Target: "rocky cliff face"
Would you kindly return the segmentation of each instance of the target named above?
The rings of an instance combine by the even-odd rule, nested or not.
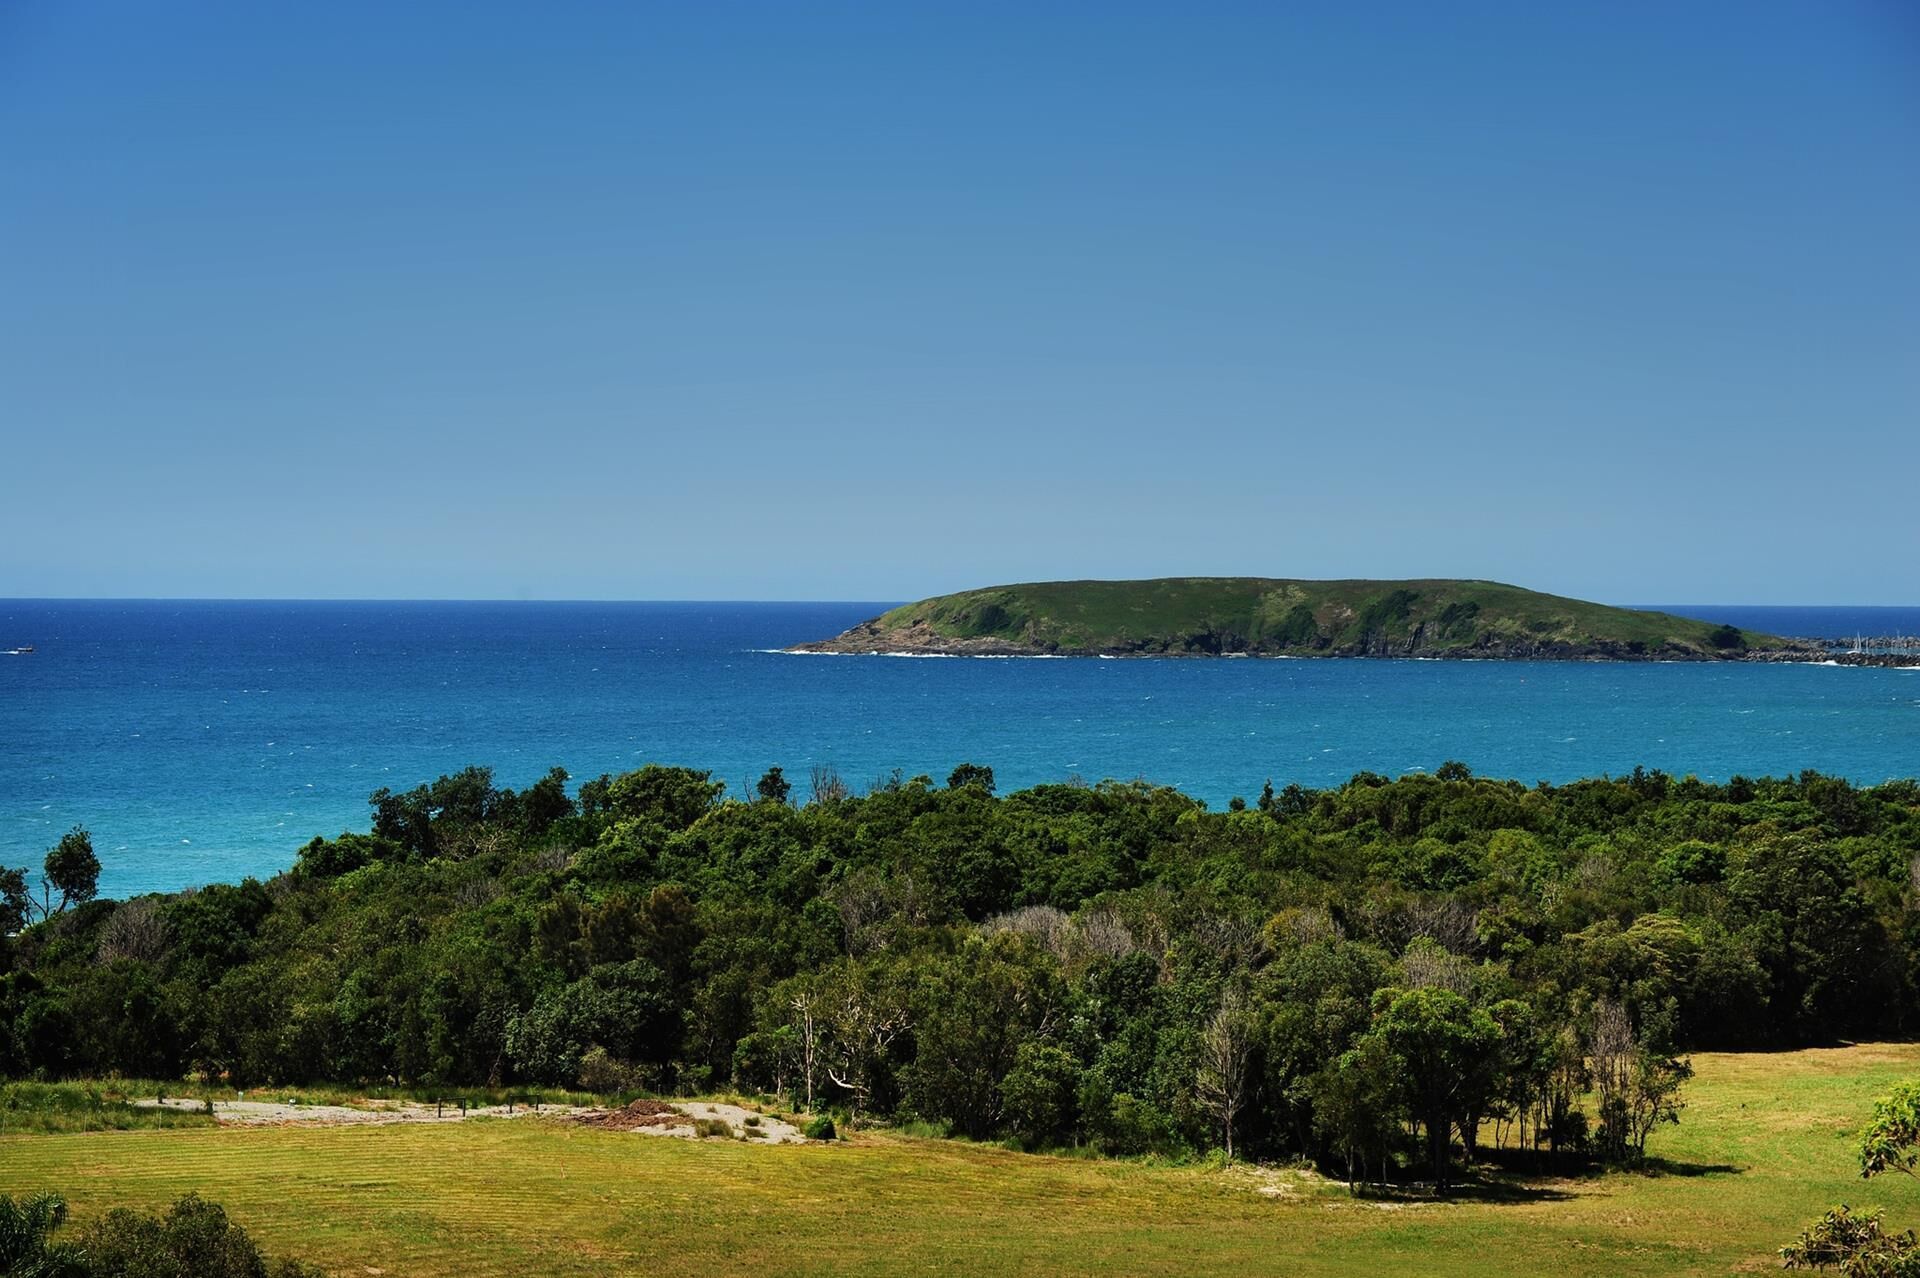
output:
[[[1430,635],[1424,626],[1397,640],[1381,632],[1360,642],[1277,645],[1245,642],[1234,635],[1208,630],[1145,638],[1125,645],[1099,648],[1069,648],[993,637],[948,638],[924,622],[884,627],[876,617],[830,639],[793,645],[787,651],[807,653],[937,656],[1271,657],[1356,657],[1418,659],[1621,661],[1730,660],[1773,662],[1825,661],[1829,654],[1818,644],[1790,641],[1778,648],[1707,651],[1675,643],[1652,648],[1636,642],[1595,641],[1583,644],[1556,640],[1515,638],[1485,633],[1466,641]]]
[[[858,625],[831,639],[794,645],[785,651],[804,653],[939,655],[962,656],[1018,656],[1051,655],[1044,649],[996,637],[952,638],[941,635],[924,623],[898,627],[882,627],[877,618]]]

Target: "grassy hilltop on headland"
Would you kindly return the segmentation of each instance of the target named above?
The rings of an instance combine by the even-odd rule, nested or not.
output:
[[[829,640],[796,645],[794,651],[941,653],[959,655],[1254,655],[1653,660],[1693,659],[1808,660],[1825,655],[1815,646],[1675,615],[1614,607],[1478,580],[1302,580],[1234,577],[1032,583],[994,587],[940,596],[901,606]]]

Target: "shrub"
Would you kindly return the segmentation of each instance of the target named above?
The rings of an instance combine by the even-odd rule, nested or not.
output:
[[[565,1086],[579,1077],[585,1054],[594,1045],[604,1045],[614,1058],[641,1057],[646,1046],[664,1042],[670,1013],[662,974],[652,963],[638,959],[623,963],[602,965],[559,991],[540,995],[529,1010],[507,1022],[506,1052],[524,1076],[540,1083]]]
[[[716,1138],[731,1139],[734,1134],[731,1125],[722,1119],[712,1118],[695,1119],[694,1125],[695,1135],[700,1138]]]
[[[603,1047],[596,1044],[581,1055],[578,1077],[579,1085],[589,1091],[601,1094],[607,1094],[640,1090],[644,1083],[641,1071],[631,1064],[615,1057]]]
[[[1096,1134],[1103,1148],[1114,1154],[1129,1155],[1172,1150],[1179,1145],[1172,1120],[1150,1104],[1127,1093],[1114,1093],[1106,1113],[1093,1116]]]
[[[1861,1278],[1905,1278],[1920,1271],[1920,1256],[1913,1231],[1891,1232],[1884,1226],[1880,1212],[1855,1213],[1844,1203],[1828,1211],[1792,1244],[1779,1250],[1783,1269],[1838,1269],[1842,1275],[1857,1275]]]
[[[1071,1054],[1056,1045],[1030,1041],[1019,1046],[1013,1068],[1001,1082],[1003,1112],[1013,1133],[1028,1145],[1041,1146],[1062,1143],[1075,1125],[1075,1096],[1080,1080],[1080,1069]]]
[[[270,1265],[243,1229],[231,1223],[220,1206],[190,1194],[178,1200],[165,1216],[150,1216],[122,1208],[112,1211],[85,1230],[75,1246],[50,1242],[50,1235],[65,1222],[65,1202],[57,1196],[45,1194],[17,1200],[0,1195],[0,1273],[46,1278],[321,1278],[319,1270],[285,1258]]]
[[[802,1130],[805,1137],[810,1140],[829,1141],[837,1139],[837,1132],[832,1119],[825,1115],[817,1115],[807,1121]]]
[[[0,1194],[0,1274],[17,1274],[57,1278],[84,1273],[79,1256],[73,1248],[52,1242],[50,1237],[65,1221],[67,1209],[64,1199],[55,1194],[40,1194],[16,1199]]]

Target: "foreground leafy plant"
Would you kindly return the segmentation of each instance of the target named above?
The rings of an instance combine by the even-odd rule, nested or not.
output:
[[[1920,1244],[1913,1230],[1888,1233],[1879,1210],[1857,1215],[1843,1203],[1830,1210],[1780,1253],[1785,1268],[1836,1269],[1848,1278],[1920,1278]],[[1872,1119],[1861,1134],[1859,1152],[1862,1179],[1869,1179],[1891,1169],[1913,1176],[1920,1161],[1920,1081],[1909,1080],[1875,1103]]]
[[[1890,1233],[1886,1231],[1880,1210],[1858,1215],[1844,1204],[1830,1210],[1793,1244],[1781,1249],[1783,1267],[1791,1269],[1836,1269],[1848,1278],[1913,1278],[1920,1273],[1920,1253],[1916,1253],[1916,1238],[1912,1230]]]
[[[286,1258],[269,1264],[243,1228],[231,1223],[222,1207],[189,1192],[163,1216],[151,1216],[120,1207],[84,1229],[77,1244],[55,1243],[51,1236],[65,1224],[68,1205],[59,1195],[44,1193],[15,1199],[0,1194],[0,1276],[7,1278],[323,1278],[320,1270]]]

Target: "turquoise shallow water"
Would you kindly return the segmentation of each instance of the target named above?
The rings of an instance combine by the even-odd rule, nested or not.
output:
[[[505,783],[521,785],[558,763],[578,778],[658,760],[711,768],[738,792],[771,763],[782,764],[803,793],[810,765],[832,764],[857,788],[895,767],[942,776],[962,759],[991,764],[1005,789],[1067,778],[1149,777],[1219,803],[1273,781],[1331,785],[1364,768],[1392,775],[1458,758],[1484,774],[1560,781],[1642,765],[1714,779],[1816,768],[1866,782],[1920,774],[1920,672],[1809,666],[1229,660],[969,660],[791,656],[764,650],[832,633],[879,610],[880,604],[613,604],[0,601],[0,649],[31,642],[32,656],[0,657],[0,864],[31,864],[71,824],[87,824],[104,861],[103,890],[114,895],[278,872],[311,835],[366,827],[366,794],[381,785],[404,787],[471,763],[490,763]],[[1818,610],[1794,610],[1840,634],[1865,622]],[[1869,620],[1920,633],[1920,611],[1893,610]]]

